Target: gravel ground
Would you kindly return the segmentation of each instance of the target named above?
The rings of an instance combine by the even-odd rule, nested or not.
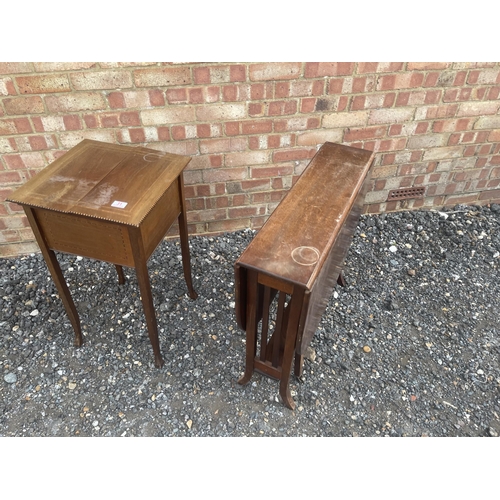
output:
[[[497,309],[499,293],[500,206],[470,207],[461,205],[444,211],[419,211],[362,216],[345,265],[346,288],[336,287],[311,345],[312,353],[299,380],[291,376],[291,390],[298,407],[292,413],[279,400],[277,382],[256,373],[247,387],[236,384],[244,369],[245,337],[235,324],[233,264],[255,234],[248,230],[211,237],[190,237],[194,284],[199,296],[194,302],[186,293],[178,241],[164,241],[148,262],[165,365],[161,370],[155,369],[134,271],[126,269],[127,283],[120,287],[112,265],[72,256],[58,255],[80,315],[85,341],[83,348],[73,348],[73,331],[40,253],[0,262],[0,436],[497,436],[500,432],[500,340]]]

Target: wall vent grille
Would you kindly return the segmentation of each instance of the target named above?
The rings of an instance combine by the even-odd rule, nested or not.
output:
[[[423,197],[425,191],[425,187],[413,187],[409,188],[405,188],[397,189],[389,191],[387,201],[401,200],[418,198]]]

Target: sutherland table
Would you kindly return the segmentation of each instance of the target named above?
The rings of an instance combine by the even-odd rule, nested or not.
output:
[[[342,267],[362,210],[373,153],[369,151],[326,142],[319,150],[295,184],[245,250],[235,264],[236,317],[239,327],[246,331],[246,368],[239,384],[248,383],[254,370],[280,380],[280,396],[287,407],[293,409],[295,405],[288,384],[295,351],[295,375],[300,376],[305,352],[315,332],[336,282],[343,284]],[[257,356],[257,343],[260,338],[260,352]]]
[[[54,251],[59,251],[109,262],[116,265],[120,285],[125,281],[122,266],[135,267],[150,339],[154,353],[155,365],[160,368],[163,364],[159,345],[156,319],[147,267],[147,261],[174,221],[178,218],[184,276],[192,299],[197,297],[192,284],[182,173],[190,158],[140,147],[131,147],[88,140],[83,140],[16,191],[8,201],[22,205],[63,302],[75,332],[75,346],[81,346],[83,342],[79,317]]]

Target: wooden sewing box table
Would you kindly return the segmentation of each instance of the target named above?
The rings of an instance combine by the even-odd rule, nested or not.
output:
[[[198,297],[192,284],[183,181],[183,171],[191,158],[142,147],[133,147],[100,142],[86,139],[75,146],[15,191],[8,200],[22,205],[75,331],[75,346],[82,346],[83,340],[79,317],[55,254],[58,251],[112,263],[116,266],[120,285],[125,281],[122,266],[132,267],[136,270],[148,331],[154,354],[155,366],[160,367],[164,364],[160,350],[154,306],[147,266],[147,261],[174,222],[178,220],[184,274],[191,299]]]

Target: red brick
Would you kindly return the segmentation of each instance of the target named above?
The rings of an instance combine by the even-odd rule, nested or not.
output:
[[[197,104],[205,102],[204,96],[203,93],[203,89],[199,88],[192,88],[188,89],[188,102],[191,104]]]
[[[349,99],[351,99],[347,96],[341,96],[338,98],[338,102],[336,110],[338,112],[342,112],[347,110],[349,105]]]
[[[241,188],[244,192],[253,191],[265,191],[270,189],[270,179],[251,179],[253,180],[241,181]]]
[[[230,81],[233,82],[242,82],[246,80],[246,67],[243,65],[231,65],[230,68]]]
[[[43,150],[48,149],[48,147],[46,139],[44,136],[31,136],[28,138],[32,150]]]
[[[366,96],[354,96],[351,103],[351,110],[353,111],[365,109],[365,106]]]
[[[231,202],[231,206],[239,206],[248,205],[249,199],[248,195],[246,194],[241,194],[237,195],[234,195],[230,197]]]
[[[456,116],[474,116],[495,115],[500,107],[500,102],[470,102],[466,103],[461,103]]]
[[[202,154],[209,154],[225,152],[240,151],[244,150],[246,147],[246,139],[242,137],[233,138],[232,137],[228,138],[220,138],[204,140],[200,141],[199,147]]]
[[[83,118],[85,124],[87,128],[97,128],[98,126],[98,120],[96,116],[97,115],[84,115]]]
[[[180,88],[178,89],[167,89],[166,94],[166,100],[170,103],[172,103],[187,102],[188,98],[187,96],[187,92],[185,88]]]
[[[262,149],[266,149],[267,145],[267,142],[265,137],[264,136],[262,143],[261,141],[261,137],[253,136],[248,138],[248,145],[249,149],[253,150]]]
[[[238,89],[236,85],[232,85],[230,86],[226,86],[222,87],[222,96],[224,101],[237,101],[238,99]]]
[[[490,100],[496,100],[499,98],[500,94],[500,86],[490,87],[487,99]]]
[[[316,152],[316,149],[292,149],[294,150],[275,151],[272,157],[274,162],[280,162],[298,160],[309,159],[313,157]]]
[[[236,180],[242,180],[247,178],[247,167],[234,167],[232,168],[216,168],[202,171],[203,181],[208,183],[219,182],[224,182]]]
[[[431,72],[433,73],[427,73],[424,80],[423,86],[426,87],[432,87],[437,85],[440,74],[435,72]]]
[[[312,62],[306,63],[305,74],[304,76],[307,78],[314,78],[328,76],[334,76],[349,75],[353,74],[355,63],[349,62],[321,62],[317,63]]]
[[[281,165],[283,166],[263,167],[255,167],[251,168],[251,178],[257,179],[258,178],[263,178],[280,177],[294,174],[294,167],[291,165]]]
[[[310,113],[316,110],[316,103],[317,99],[315,98],[303,98],[302,100],[301,98],[300,108],[300,112],[303,113]]]
[[[474,141],[475,142],[486,142],[488,139],[489,132],[487,130],[483,130],[480,132],[478,132]]]
[[[334,78],[329,81],[328,93],[331,94],[338,94],[342,93],[343,90],[344,80],[343,78]]]
[[[446,132],[463,131],[469,129],[471,120],[467,118],[460,118],[462,119],[447,120],[443,120],[434,122],[433,127],[433,132]]]
[[[230,136],[232,136],[240,134],[240,122],[228,122],[226,123],[225,124],[225,133]]]
[[[345,131],[344,138],[345,141],[350,141],[363,140],[383,137],[386,133],[387,127],[366,127],[359,129],[349,129]]]
[[[482,88],[477,88],[473,89],[473,98],[478,100],[482,100],[486,94],[486,93],[488,89],[484,87]]]
[[[211,137],[211,129],[209,124],[201,124],[197,125],[197,136],[201,138],[206,138]]]
[[[186,134],[185,127],[183,126],[173,126],[171,129],[171,133],[172,139],[177,140],[181,140],[186,139]]]
[[[419,122],[415,130],[415,134],[422,134],[427,132],[429,124],[428,122]]]
[[[20,94],[39,94],[59,92],[68,92],[71,90],[67,76],[63,75],[47,74],[49,75],[26,76],[16,77],[16,83],[19,89]]]
[[[80,111],[89,110],[105,109],[106,107],[105,99],[103,95],[99,93],[80,92],[62,96],[46,96],[45,101],[50,112]]]
[[[36,72],[43,72],[41,73],[50,72],[71,71],[80,70],[91,69],[98,64],[94,62],[34,62],[34,67]],[[101,62],[101,67],[103,64]]]
[[[308,129],[312,129],[319,128],[320,126],[320,122],[319,118],[308,118],[306,124],[306,128]]]
[[[32,63],[24,62],[0,62],[0,74],[7,74],[28,73],[34,71]]]
[[[268,141],[268,148],[275,149],[281,146],[281,136],[275,135],[273,136],[269,136],[267,137]]]
[[[12,78],[8,77],[3,77],[5,78],[0,78],[0,96],[3,95],[17,95],[17,91],[14,85]]]
[[[402,74],[384,75],[379,78],[377,86],[377,90],[388,90],[409,88],[418,87],[422,85],[424,77],[422,73],[400,73]]]
[[[287,100],[285,101],[274,101],[269,104],[268,113],[271,116],[289,115],[297,113],[297,101],[293,100]]]
[[[79,116],[77,115],[67,115],[63,116],[63,121],[65,129],[66,130],[80,130],[82,127],[81,121]]]
[[[116,127],[120,125],[119,120],[119,118],[117,114],[107,114],[99,116],[99,118],[100,126],[106,128],[111,128]]]
[[[137,128],[135,129],[129,129],[129,133],[130,137],[132,143],[141,143],[145,142],[145,132],[143,128]]]
[[[451,63],[443,62],[416,62],[414,63],[410,62],[407,66],[407,70],[414,71],[416,70],[421,71],[430,70],[443,69],[447,69]]]
[[[122,92],[111,92],[108,96],[108,101],[111,108],[124,108],[126,107],[124,95]]]
[[[235,231],[249,227],[251,223],[249,219],[238,219],[236,220],[224,220],[220,221],[208,222],[207,231],[210,234],[215,234]]]
[[[275,86],[275,97],[278,98],[285,98],[290,96],[290,82],[277,82]]]
[[[469,74],[469,78],[467,79],[467,83],[472,84],[493,84],[500,83],[500,71],[497,69],[487,69],[480,71],[471,71]]]
[[[324,94],[324,88],[325,84],[324,80],[315,80],[311,81],[305,80],[297,80],[289,82],[289,86],[290,90],[289,95],[291,97],[299,97],[316,96]]]
[[[261,214],[262,215],[262,207],[247,206],[245,207],[230,208],[228,211],[228,215],[230,219],[235,219],[245,217],[250,217]]]
[[[242,122],[242,134],[263,134],[272,132],[272,125],[273,125],[271,120],[265,120],[261,121]]]
[[[9,115],[20,115],[39,114],[45,111],[43,102],[41,96],[33,96],[29,97],[7,98],[6,97],[3,101],[6,113]]]
[[[32,128],[28,118],[13,118],[15,119],[0,120],[0,135],[24,134],[32,132]]]
[[[132,111],[128,112],[123,112],[119,114],[119,118],[120,124],[130,126],[139,126],[140,122],[139,113],[135,111]]]
[[[270,83],[251,84],[250,89],[250,96],[252,100],[258,100],[269,99],[273,97],[273,84],[269,82]]]
[[[446,105],[436,106],[422,107],[417,109],[415,117],[417,120],[422,119],[433,119],[438,118],[453,117],[457,115],[458,105],[454,104],[452,105]]]
[[[148,91],[149,98],[151,106],[164,106],[165,104],[165,96],[162,90],[158,89],[153,89]]]
[[[363,62],[365,63],[359,62],[357,68],[357,74],[371,73],[394,72],[401,71],[404,65],[403,63],[393,62]]]
[[[75,90],[98,90],[124,88],[130,88],[133,84],[131,74],[127,71],[120,70],[116,71],[109,70],[107,71],[98,71],[71,73],[70,77],[72,85]]]
[[[19,172],[20,171],[0,171],[0,185],[11,184],[16,184],[21,183],[23,179],[22,178]]]
[[[252,64],[249,67],[249,72],[250,80],[255,81],[269,81],[286,80],[298,78],[301,72],[301,63],[285,62],[287,63],[274,63]]]
[[[169,67],[165,68],[154,68],[137,70],[133,71],[133,76],[136,87],[159,87],[179,85],[188,85],[193,83],[189,67]]]
[[[500,129],[499,129],[489,132],[488,138],[488,141],[493,142],[500,142]]]
[[[246,117],[246,105],[243,103],[227,103],[223,104],[215,104],[196,107],[196,116],[197,120],[211,122],[209,121],[228,120],[232,120]]]

